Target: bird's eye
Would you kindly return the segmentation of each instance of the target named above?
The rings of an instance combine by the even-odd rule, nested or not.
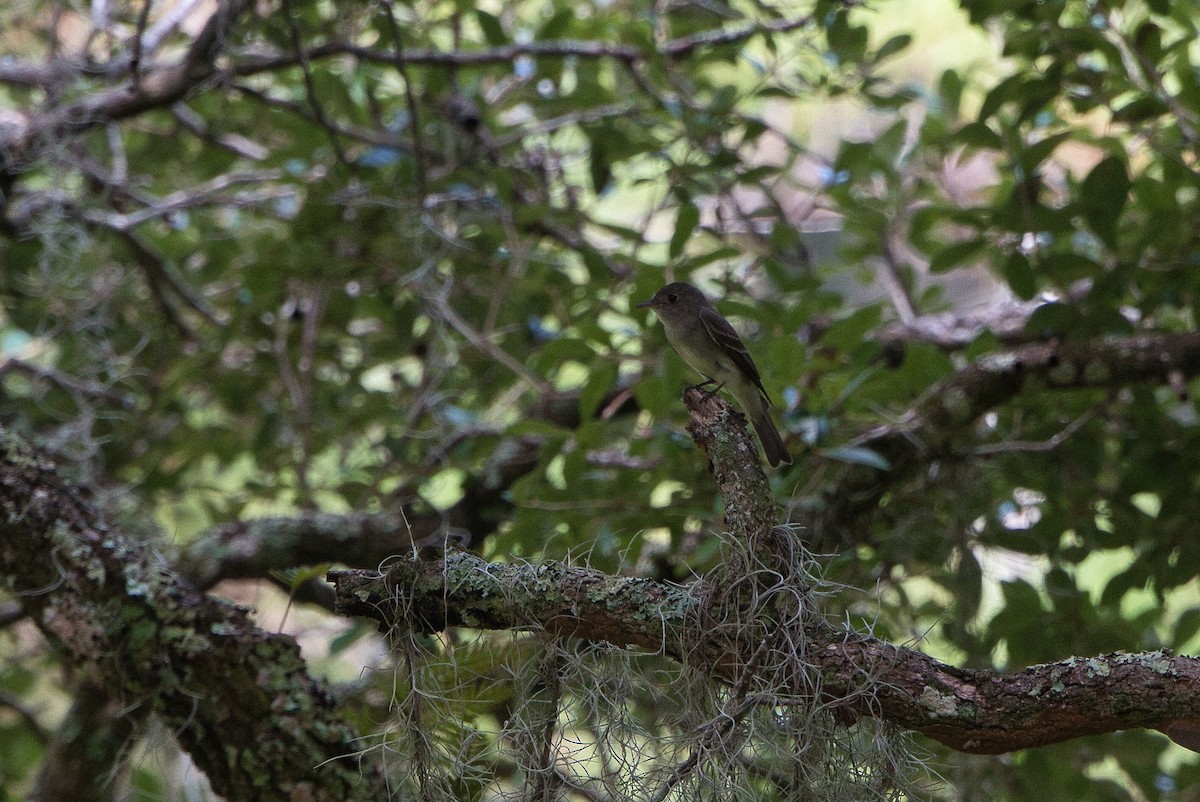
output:
[[[671,293],[667,295],[668,301],[673,304],[678,300],[678,295]]]

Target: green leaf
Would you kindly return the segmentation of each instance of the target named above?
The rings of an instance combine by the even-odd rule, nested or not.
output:
[[[906,33],[893,36],[881,45],[874,55],[876,61],[882,61],[894,55],[907,48],[912,42],[912,36]]]
[[[1036,589],[1028,582],[1022,579],[1003,581],[1000,587],[1005,601],[1005,606],[992,622],[1001,637],[1024,634],[1041,619],[1044,609],[1041,599]]]
[[[1051,155],[1055,149],[1072,135],[1072,131],[1066,130],[1046,137],[1027,146],[1020,154],[1019,162],[1027,173],[1031,173]]]
[[[1077,308],[1072,305],[1055,302],[1044,304],[1035,309],[1025,326],[1025,330],[1034,336],[1043,338],[1063,335],[1073,330],[1080,325],[1081,317]]]
[[[1175,625],[1172,641],[1173,647],[1178,650],[1188,647],[1190,641],[1200,629],[1200,608],[1193,608],[1181,614]]]
[[[1100,602],[1101,606],[1111,606],[1117,604],[1129,592],[1138,589],[1144,588],[1150,580],[1149,567],[1143,564],[1148,561],[1139,559],[1126,569],[1109,580],[1102,592]]]
[[[589,171],[593,189],[596,194],[602,194],[607,188],[612,177],[611,162],[607,149],[593,138],[589,154]]]
[[[971,147],[995,150],[1001,150],[1003,142],[999,134],[981,120],[964,125],[953,135],[956,141]]]
[[[521,437],[532,436],[542,438],[561,438],[565,428],[547,420],[528,417],[515,421],[505,429],[506,434],[515,437]]]
[[[868,33],[866,27],[850,24],[848,14],[845,10],[841,10],[835,16],[832,23],[827,30],[827,41],[830,48],[842,62],[856,62],[861,60],[865,53],[868,40]]]
[[[594,248],[583,242],[580,252],[581,257],[584,264],[588,270],[590,277],[594,280],[601,279],[602,277],[611,276],[611,272],[602,254]]]
[[[965,81],[959,73],[952,69],[947,69],[941,75],[938,84],[938,95],[941,105],[941,111],[949,120],[957,117],[960,109],[962,96],[965,88]]]
[[[962,548],[959,552],[959,560],[955,572],[953,587],[959,605],[959,609],[956,614],[959,620],[969,620],[975,616],[978,611],[982,596],[983,576],[982,569],[972,550],[968,548]]]
[[[1021,93],[1021,83],[1025,78],[1025,73],[1018,73],[1003,80],[994,86],[984,99],[977,118],[977,122],[982,122],[993,116],[1003,105]]]
[[[374,634],[375,628],[364,621],[357,621],[346,630],[332,639],[329,645],[330,656],[336,656],[344,652],[360,640]]]
[[[686,202],[680,207],[677,217],[675,228],[669,243],[669,255],[672,260],[678,258],[699,222],[700,214],[698,207],[690,202]]]
[[[975,238],[961,242],[954,243],[943,248],[930,259],[929,269],[935,273],[943,272],[960,266],[982,253],[989,244],[988,240],[981,238]]]
[[[1067,286],[1078,280],[1099,275],[1103,272],[1101,266],[1094,261],[1080,254],[1072,252],[1049,254],[1039,260],[1039,271],[1060,286]]]
[[[881,307],[875,303],[861,308],[829,325],[822,337],[822,343],[834,347],[849,351],[857,346],[868,338],[868,333],[878,326],[882,315]]]
[[[1020,252],[1013,252],[1007,257],[1001,268],[1002,274],[1014,293],[1023,300],[1030,300],[1037,294],[1037,286],[1033,270],[1028,257]]]
[[[476,7],[475,15],[486,40],[490,46],[498,47],[508,44],[509,39],[497,17]]]
[[[1162,28],[1150,21],[1146,21],[1137,27],[1134,37],[1134,46],[1149,63],[1158,62],[1163,56],[1162,40]]]
[[[615,362],[610,360],[605,362],[595,363],[590,367],[588,379],[580,396],[579,405],[580,419],[586,421],[594,417],[602,400],[607,392],[615,386],[617,375],[617,366]]]
[[[1060,77],[1056,76],[1053,78],[1047,77],[1028,80],[1022,85],[1018,96],[1020,100],[1020,121],[1030,120],[1055,99],[1063,89]]]
[[[843,140],[839,145],[839,149],[833,165],[834,172],[848,171],[853,175],[865,175],[869,167],[873,151],[873,143],[864,141],[853,141]]]
[[[1169,113],[1170,107],[1163,101],[1157,97],[1149,95],[1142,95],[1114,110],[1112,117],[1114,122],[1126,124],[1137,124]]]
[[[563,336],[545,343],[541,347],[534,361],[535,369],[548,374],[560,368],[564,362],[571,360],[587,364],[591,362],[595,356],[595,351],[590,343],[581,337]]]
[[[574,8],[568,7],[560,10],[553,15],[538,32],[536,39],[543,40],[560,38],[566,34],[570,28],[572,22],[579,17]]]
[[[840,461],[870,467],[882,471],[890,471],[890,464],[888,460],[877,452],[868,448],[847,446],[824,450],[820,452],[821,456]]]
[[[271,575],[288,586],[291,591],[295,591],[304,584],[315,579],[323,579],[332,568],[335,563],[322,563],[317,565],[275,570],[271,570]]]
[[[649,376],[637,382],[634,386],[634,397],[640,407],[657,416],[667,415],[678,396],[675,391],[678,385],[671,383],[665,378],[661,376]]]
[[[1119,220],[1128,198],[1128,193],[1131,185],[1123,158],[1113,155],[1104,159],[1094,167],[1082,183],[1080,191],[1080,204],[1083,215],[1089,226],[1108,247],[1115,247]]]

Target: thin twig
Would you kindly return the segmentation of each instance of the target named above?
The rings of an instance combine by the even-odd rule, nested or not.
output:
[[[150,54],[156,51],[164,39],[184,21],[203,0],[183,0],[168,9],[165,14],[149,27],[142,38],[141,46],[143,53]]]
[[[1055,450],[1087,423],[1095,417],[1097,413],[1095,409],[1089,409],[1066,425],[1063,429],[1048,439],[1040,441],[1023,441],[1015,440],[998,443],[981,445],[972,449],[967,453],[977,456],[986,456],[1004,453],[1023,452],[1043,453]]]
[[[81,379],[68,375],[56,370],[39,366],[14,356],[0,357],[0,379],[9,372],[16,371],[37,379],[51,383],[74,395],[98,399],[116,404],[127,410],[136,407],[136,399],[132,395],[118,391],[98,382]]]
[[[460,67],[479,66],[509,63],[520,56],[543,57],[572,57],[586,59],[613,59],[628,63],[642,61],[654,54],[634,45],[585,40],[566,40],[522,42],[480,50],[409,50],[402,54],[368,47],[347,40],[333,40],[313,47],[304,55],[310,60],[347,55],[369,63],[393,65],[399,55],[408,64]],[[671,58],[684,58],[701,47],[733,44],[763,33],[785,33],[808,25],[812,18],[807,16],[794,19],[752,23],[735,28],[721,28],[666,41],[658,54]],[[245,76],[271,71],[298,63],[292,55],[283,52],[243,59],[232,66],[230,71],[233,76]]]
[[[542,377],[534,373],[528,368],[494,343],[486,336],[461,317],[455,309],[438,292],[425,293],[425,300],[430,303],[437,316],[443,320],[465,337],[475,348],[510,370],[541,392],[549,392],[552,388],[551,384]]]
[[[884,268],[881,272],[884,285],[902,324],[908,325],[917,318],[917,312],[915,306],[903,277],[901,265],[890,236],[890,232],[884,231],[882,235],[882,263]]]
[[[131,44],[131,53],[129,62],[132,84],[134,91],[139,90],[141,85],[141,65],[144,44],[143,39],[148,22],[150,11],[153,5],[152,0],[144,0],[138,17],[135,31]]]
[[[319,100],[311,70],[310,60],[305,50],[291,0],[282,0],[282,7],[287,23],[292,44],[297,60],[302,72],[307,101],[318,123],[326,132],[336,157],[341,164],[348,164],[348,160],[338,138],[336,129],[332,126]]]
[[[414,160],[418,194],[423,199],[427,192],[425,169],[426,159],[421,134],[421,119],[412,80],[408,70],[408,66],[403,57],[404,50],[403,39],[395,17],[392,0],[381,0],[395,49],[395,66],[404,84],[404,90],[407,108],[410,116]]]
[[[411,142],[388,131],[379,131],[363,127],[327,121],[340,137],[377,147],[394,149],[398,150],[411,147]],[[269,107],[283,109],[315,124],[320,124],[307,103],[300,103],[282,98],[278,98],[243,83],[232,82],[230,88]]]
[[[178,102],[171,107],[171,114],[179,125],[203,141],[230,151],[238,156],[256,161],[264,160],[272,153],[268,148],[240,134],[232,133],[216,133],[211,130],[206,119],[182,102]]]
[[[247,193],[224,196],[222,192],[241,184],[264,184],[283,179],[283,170],[262,170],[252,172],[223,174],[203,184],[174,192],[159,199],[151,206],[128,214],[111,213],[103,216],[104,223],[114,229],[128,231],[148,221],[189,209],[211,205],[234,206],[246,206],[276,200],[292,192],[292,188],[273,188],[261,193]]]

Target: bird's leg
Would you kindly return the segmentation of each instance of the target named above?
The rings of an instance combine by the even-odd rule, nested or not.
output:
[[[704,399],[706,400],[712,397],[723,388],[725,382],[717,383],[714,379],[708,378],[703,382],[689,387],[689,389],[704,390]],[[717,385],[711,389],[703,389],[713,385]]]

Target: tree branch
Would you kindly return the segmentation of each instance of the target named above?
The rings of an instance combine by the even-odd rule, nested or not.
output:
[[[751,438],[744,416],[718,396],[692,387],[684,391],[683,400],[689,411],[688,432],[709,458],[709,464],[725,503],[725,520],[727,531],[741,533],[748,537],[756,537],[769,534],[775,525],[776,519],[770,487],[762,467],[756,442]]]
[[[956,438],[985,412],[1006,403],[1031,386],[1055,390],[1118,387],[1141,382],[1167,382],[1174,375],[1190,378],[1200,374],[1200,333],[1192,332],[1180,334],[1146,334],[1073,342],[1056,341],[1036,343],[987,355],[933,387],[897,422],[876,426],[846,445],[873,450],[889,464],[887,471],[861,464],[849,468],[827,494],[820,521],[813,529],[819,539],[823,532],[855,532],[859,516],[870,513],[885,491],[935,459],[950,456]]]
[[[847,717],[876,716],[922,733],[960,752],[996,754],[1130,728],[1170,729],[1200,716],[1200,659],[1155,652],[1136,654],[1117,653],[1032,666],[1010,674],[949,666],[917,651],[831,626],[818,619],[797,634],[808,639],[812,670],[822,676],[825,702]],[[552,635],[642,648],[715,673],[731,681],[751,655],[720,652],[715,639],[696,645],[696,635],[688,631],[704,594],[652,580],[612,576],[555,562],[539,564],[491,563],[465,552],[451,552],[439,561],[401,560],[384,573],[346,569],[330,572],[342,614],[378,620],[384,627],[431,633],[456,625],[484,629],[542,628]],[[863,675],[870,675],[870,693],[862,693]]]
[[[112,386],[99,382],[74,377],[50,368],[42,367],[12,355],[0,358],[0,381],[10,372],[20,372],[32,378],[50,383],[78,398],[96,399],[113,404],[127,410],[133,410],[138,403],[132,394],[122,392]]]
[[[88,130],[98,125],[136,115],[150,109],[169,105],[184,98],[214,76],[217,71],[217,53],[227,39],[232,26],[251,4],[249,0],[222,0],[181,60],[169,66],[152,70],[141,70],[135,78],[114,88],[84,94],[77,100],[28,116],[21,126],[0,127],[0,176],[10,176],[31,159],[32,152],[43,143],[56,141],[66,135]],[[18,69],[20,65],[9,62],[0,73],[0,80],[48,85],[54,81],[61,81],[61,61],[44,70]]]
[[[914,649],[904,648],[828,623],[814,608],[805,572],[788,553],[796,541],[774,525],[770,489],[743,418],[719,398],[690,388],[683,397],[690,412],[689,431],[708,458],[726,504],[725,563],[715,576],[683,588],[648,579],[619,577],[555,562],[539,564],[491,563],[466,552],[449,550],[442,560],[403,559],[385,571],[331,571],[339,613],[378,620],[384,627],[431,634],[452,626],[492,629],[539,628],[554,636],[598,641],[660,653],[740,687],[754,674],[771,688],[772,700],[814,698],[844,722],[867,716],[921,732],[954,749],[973,753],[1000,753],[1128,728],[1158,728],[1191,749],[1198,743],[1200,659],[1155,652],[1138,655],[1119,653],[1088,659],[1072,658],[1011,673],[955,668]],[[1164,343],[1140,340],[1117,345],[1108,366],[1124,377],[1149,371],[1147,356],[1164,353]],[[1084,354],[1067,350],[1063,361],[1045,377],[1047,382],[1067,386],[1092,380]],[[796,669],[759,664],[767,640],[778,641],[770,661],[795,659]],[[711,623],[730,611],[745,613],[732,625]]]
[[[416,520],[416,527],[409,526],[403,514],[353,515],[313,513],[306,515],[238,521],[214,528],[195,540],[177,562],[178,571],[199,587],[206,588],[222,580],[267,577],[271,572],[298,566],[335,562],[352,565],[376,565],[391,556],[412,553],[416,545],[436,536],[444,521],[427,516]]]
[[[350,56],[362,62],[395,66],[398,61],[411,65],[463,67],[504,64],[522,56],[541,57],[570,57],[588,59],[610,59],[630,63],[643,60],[655,54],[633,45],[587,40],[530,41],[477,50],[456,50],[452,51],[409,49],[400,53],[368,47],[344,40],[333,40],[307,50],[304,55],[309,61],[338,56]],[[702,47],[735,44],[761,34],[785,33],[811,24],[811,16],[791,19],[751,23],[735,27],[714,29],[667,41],[658,49],[658,55],[674,59],[683,59]],[[233,75],[243,77],[297,65],[297,54],[280,52],[240,58],[231,70]]]
[[[83,681],[75,691],[71,706],[50,744],[28,799],[32,802],[55,802],[68,799],[78,802],[114,802],[118,797],[111,779],[122,752],[129,748],[130,740],[146,716],[143,710],[123,712],[120,704],[91,682]]]
[[[215,791],[230,800],[383,798],[381,775],[354,757],[356,733],[338,715],[337,704],[326,688],[310,676],[293,638],[258,631],[242,609],[200,594],[165,570],[156,554],[107,527],[78,490],[63,482],[52,464],[9,432],[0,428],[0,570],[35,623],[104,694],[130,708],[159,715],[208,778]]]

